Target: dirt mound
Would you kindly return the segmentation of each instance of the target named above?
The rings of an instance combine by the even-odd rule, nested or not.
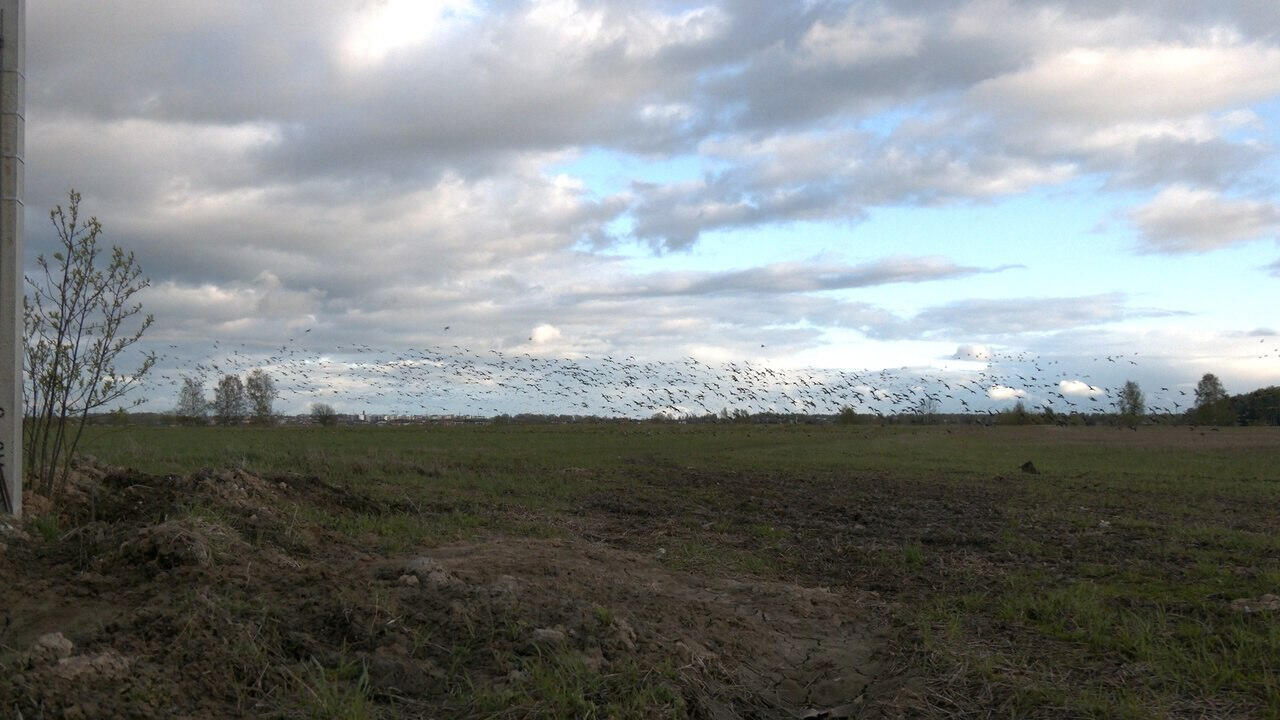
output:
[[[530,541],[501,538],[435,548],[400,557],[383,557],[313,518],[361,515],[365,519],[393,510],[385,503],[310,476],[263,477],[239,470],[207,470],[183,476],[158,476],[89,465],[78,469],[66,497],[56,507],[33,495],[24,527],[0,530],[0,708],[26,718],[293,717],[839,717],[852,715],[873,685],[879,644],[865,596],[771,582],[705,578],[669,569],[656,558],[576,540]]]

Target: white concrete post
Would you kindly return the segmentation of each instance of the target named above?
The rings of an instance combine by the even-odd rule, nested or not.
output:
[[[0,0],[0,416],[0,467],[3,473],[0,512],[20,516],[22,507],[22,370],[23,356],[22,333],[23,265],[24,123],[25,101],[25,0]]]

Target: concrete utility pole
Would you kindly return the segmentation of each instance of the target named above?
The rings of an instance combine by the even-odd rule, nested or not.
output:
[[[25,0],[0,0],[0,473],[0,512],[20,516],[22,507],[22,439],[23,401],[22,388],[23,346],[23,236],[25,69]]]

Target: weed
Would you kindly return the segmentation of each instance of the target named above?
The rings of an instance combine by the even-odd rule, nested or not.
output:
[[[370,688],[368,672],[364,665],[355,661],[345,660],[335,668],[326,668],[314,659],[300,676],[300,682],[303,692],[303,705],[308,716],[314,720],[368,720],[375,716],[375,707],[370,699]]]
[[[47,542],[51,542],[59,538],[62,534],[63,530],[59,516],[53,513],[49,513],[33,517],[29,522],[29,526],[36,531],[37,535]]]
[[[902,546],[902,561],[905,566],[913,570],[918,570],[924,567],[925,561],[925,555],[923,547],[919,542],[911,542]]]
[[[614,616],[611,610],[602,606],[595,606],[592,610],[593,616],[601,627],[609,627],[613,625],[614,621]]]

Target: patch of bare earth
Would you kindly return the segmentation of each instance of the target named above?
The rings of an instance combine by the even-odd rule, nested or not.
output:
[[[700,717],[724,718],[776,716],[783,711],[794,716],[828,717],[853,716],[878,674],[877,653],[882,643],[874,616],[867,610],[876,600],[867,595],[760,580],[707,577],[670,570],[649,557],[584,541],[494,541],[437,548],[430,556],[452,575],[468,586],[493,588],[521,608],[535,611],[539,621],[564,630],[578,651],[595,664],[612,652],[674,662]],[[593,630],[603,616],[611,629],[602,640]]]
[[[0,534],[0,716],[30,718],[111,718],[338,717],[342,708],[357,708],[368,717],[554,717],[557,711],[539,674],[552,660],[581,678],[572,707],[609,707],[620,676],[636,677],[624,690],[655,701],[633,717],[853,717],[880,687],[878,658],[883,642],[874,597],[855,592],[736,577],[706,577],[669,568],[653,556],[580,540],[535,541],[499,538],[435,548],[399,557],[378,556],[359,540],[304,520],[311,514],[406,512],[315,478],[294,476],[262,477],[241,471],[204,471],[185,476],[158,476],[92,466],[79,469],[67,497],[56,507],[32,495],[26,525]]]

